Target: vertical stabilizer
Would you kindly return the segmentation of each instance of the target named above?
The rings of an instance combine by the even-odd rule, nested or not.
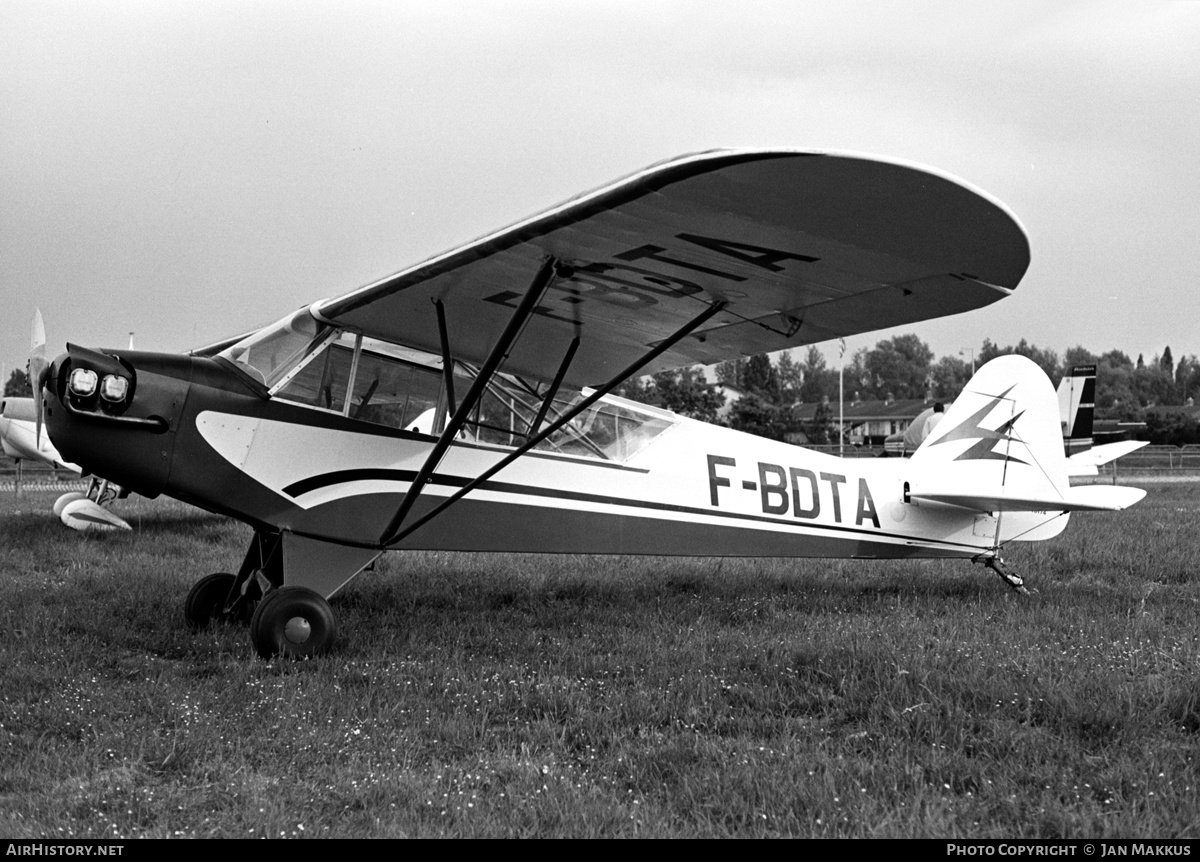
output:
[[[1070,493],[1055,393],[1048,378],[1035,363],[1019,355],[1004,355],[989,362],[976,373],[934,431],[912,457],[911,491],[914,502],[954,505],[982,512],[998,545],[1013,539],[1038,540],[1052,537],[1064,530],[1069,516],[1056,503]]]
[[[1111,486],[1070,486],[1068,460],[1064,454],[1056,394],[1045,374],[1031,361],[1018,355],[1006,355],[990,361],[974,376],[949,412],[911,459],[905,499],[918,505],[955,506],[995,517],[997,545],[1012,539],[1042,539],[1061,531],[1066,522],[1065,513],[1080,510],[1119,510],[1135,503],[1146,493],[1142,489]]]
[[[945,416],[913,456],[911,464],[929,476],[952,476],[955,484],[982,489],[1019,489],[1028,496],[1047,497],[1069,486],[1055,393],[1043,371],[1025,356],[1007,355],[994,359],[978,371]]]
[[[1069,456],[1086,451],[1093,446],[1093,424],[1097,365],[1072,366],[1059,383],[1057,393],[1065,454]]]

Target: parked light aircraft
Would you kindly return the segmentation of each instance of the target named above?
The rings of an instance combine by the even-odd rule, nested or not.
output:
[[[0,403],[0,449],[14,460],[46,463],[55,468],[82,474],[82,468],[64,459],[47,436],[41,432],[37,406],[33,397],[6,396]],[[86,492],[73,491],[62,494],[55,502],[52,512],[68,526],[81,531],[130,530],[129,524],[107,508],[112,501],[126,495],[121,488],[97,477],[93,477]],[[41,313],[36,311],[33,323],[32,351],[35,358],[44,350],[45,338]]]
[[[0,446],[4,453],[15,460],[39,462],[76,473],[83,473],[82,468],[63,459],[46,434],[40,433],[37,427],[35,402],[33,398],[7,397],[0,403]],[[53,513],[66,525],[79,531],[107,531],[132,529],[128,523],[106,507],[123,494],[120,487],[93,476],[86,492],[70,491],[59,496],[53,506]]]
[[[327,600],[385,551],[401,549],[583,553],[884,558],[958,557],[985,563],[1018,590],[1023,581],[999,559],[1006,544],[1056,536],[1074,509],[1124,509],[1145,492],[1120,487],[1068,487],[1054,390],[1038,368],[1020,357],[1002,357],[982,368],[928,441],[909,459],[841,459],[687,419],[607,394],[632,375],[767,352],[988,306],[1013,292],[1030,263],[1026,233],[1003,205],[961,181],[926,168],[856,154],[728,150],[704,152],[663,162],[357,290],[307,306],[209,356],[94,350],[72,345],[37,377],[49,433],[64,456],[147,497],[162,493],[251,524],[255,534],[239,570],[199,579],[184,603],[188,624],[248,620],[253,644],[261,655],[311,656],[331,647],[337,624]]]

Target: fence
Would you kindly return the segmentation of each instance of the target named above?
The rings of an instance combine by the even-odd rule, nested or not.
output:
[[[0,457],[0,491],[66,491],[86,489],[87,480],[83,480],[74,472],[67,470],[57,470],[44,463],[29,461],[15,462],[7,458]]]
[[[1181,447],[1165,445],[1155,445],[1147,446],[1100,468],[1100,476],[1116,476],[1152,478],[1156,477],[1181,479],[1190,477],[1200,479],[1200,445],[1190,444]]]

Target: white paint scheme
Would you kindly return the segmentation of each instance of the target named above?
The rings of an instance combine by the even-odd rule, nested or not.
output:
[[[1143,498],[1144,490],[1125,488],[1118,492],[1099,486],[1069,487],[1069,461],[1062,453],[1057,396],[1043,373],[1031,361],[1018,355],[1005,355],[990,361],[974,376],[946,416],[909,462],[921,473],[909,490],[913,500],[961,506],[989,511],[1022,512],[1123,509]],[[987,433],[997,437],[989,448],[983,442]]]
[[[879,545],[860,556],[901,556],[917,548],[968,557],[995,547],[998,541],[1043,539],[1061,532],[1072,509],[1123,509],[1145,494],[1137,489],[1069,488],[1053,390],[1041,370],[1023,357],[1001,357],[981,369],[941,425],[911,459],[843,459],[679,417],[643,450],[624,464],[534,452],[506,467],[491,485],[473,491],[467,498],[478,503],[532,505],[543,509],[618,515],[669,524],[706,524],[755,532]],[[356,470],[418,471],[433,443],[428,437],[406,439],[210,412],[199,415],[196,426],[205,440],[231,464],[300,508],[310,510],[368,495],[400,494],[410,487],[406,479],[368,478],[320,487],[292,498],[283,489],[319,474]],[[510,449],[458,442],[450,447],[436,473],[454,481],[429,485],[422,493],[442,499],[501,459]],[[795,509],[812,510],[812,486],[816,485],[821,512],[813,518],[798,517]],[[984,436],[1012,423],[1011,438],[984,445]],[[719,548],[696,547],[696,553],[720,553]],[[710,468],[709,456],[727,459]],[[973,451],[978,458],[955,460]],[[531,538],[540,527],[529,525]]]
[[[0,412],[0,444],[5,454],[19,460],[39,461],[82,475],[82,468],[62,458],[46,433],[38,434],[33,398],[10,397],[3,400],[3,408]],[[52,511],[66,526],[83,531],[131,529],[126,522],[81,492],[69,492],[57,498]],[[107,500],[116,495],[107,494],[103,483],[93,483],[95,493]]]
[[[81,472],[81,468],[64,460],[45,433],[38,436],[34,399],[28,398],[9,397],[4,399],[3,409],[0,413],[0,445],[11,458],[38,461],[77,472]]]
[[[1095,446],[1088,450],[1070,456],[1069,460],[1075,468],[1091,468],[1091,475],[1096,475],[1097,468],[1148,445],[1148,441],[1127,440]],[[1073,472],[1072,475],[1080,475]]]
[[[130,524],[90,499],[82,498],[68,503],[63,509],[60,517],[64,524],[76,530],[84,532],[108,532],[124,530],[131,530]]]
[[[54,516],[61,519],[64,510],[67,505],[77,500],[86,499],[87,495],[81,492],[68,492],[57,498],[52,508]]]

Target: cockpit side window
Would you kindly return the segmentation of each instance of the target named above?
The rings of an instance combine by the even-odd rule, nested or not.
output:
[[[276,393],[278,397],[294,402],[337,412],[344,412],[345,400],[353,358],[353,346],[334,342],[328,345],[284,384]]]
[[[349,413],[350,418],[427,434],[432,433],[442,386],[442,376],[439,370],[411,364],[363,350],[355,378]]]
[[[441,357],[343,331],[319,323],[305,309],[237,343],[217,354],[265,383],[271,395],[290,402],[345,415],[351,419],[424,434],[438,434],[444,428],[450,408],[445,392]],[[619,399],[603,398],[536,445],[541,452],[620,462],[634,458],[674,422],[670,417]],[[547,387],[501,373],[492,379],[456,437],[461,441],[510,448],[522,445],[532,436],[532,426],[541,411]],[[584,392],[560,391],[544,414],[539,429],[547,426],[586,396]],[[454,375],[457,397],[462,398],[474,381],[476,370],[464,363],[456,363]]]

